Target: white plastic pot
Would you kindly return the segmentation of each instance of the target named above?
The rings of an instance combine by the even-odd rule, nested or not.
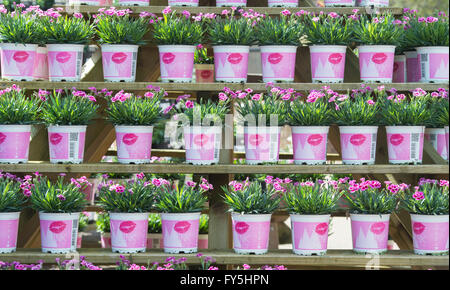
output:
[[[198,7],[199,5],[199,0],[169,0],[168,3],[169,6],[183,6]]]
[[[19,222],[20,212],[1,212],[0,215],[0,253],[11,253],[16,251]]]
[[[161,213],[161,218],[162,230],[164,245],[164,252],[177,254],[182,253],[194,253],[198,251],[199,222],[201,212],[197,212],[195,213]]]
[[[394,59],[393,78],[392,82],[395,83],[405,83],[407,80],[406,58],[406,56],[404,55],[396,55]]]
[[[409,83],[414,82],[419,82],[421,77],[420,76],[421,72],[420,71],[420,65],[418,60],[417,51],[405,51],[404,53],[406,57],[407,82]]]
[[[239,7],[246,7],[247,5],[247,0],[216,0],[216,6],[219,7],[234,7],[232,6]]]
[[[352,233],[353,251],[358,253],[380,254],[387,251],[387,247],[389,231],[389,224],[390,214],[385,214],[379,215],[373,214],[350,214]]]
[[[36,54],[34,66],[33,78],[36,80],[42,80],[47,81],[49,80],[48,63],[47,48],[45,47],[38,46],[37,51],[36,49]]]
[[[84,45],[78,44],[47,44],[48,54],[49,78],[50,81],[61,81],[76,82],[80,81],[81,77],[81,73],[82,67]]]
[[[386,126],[387,140],[388,147],[389,163],[394,164],[422,164],[423,150],[424,134],[425,128],[424,126]]]
[[[33,44],[24,44],[4,43],[0,43],[1,53],[1,78],[12,81],[33,81],[34,66],[36,55],[36,51],[39,45]]]
[[[192,82],[194,60],[194,54],[196,47],[189,45],[159,45],[160,58],[161,78],[162,82]]]
[[[78,231],[79,217],[80,213],[49,213],[39,212],[41,235],[41,242],[42,252],[47,253],[67,253],[76,251]]]
[[[268,7],[298,7],[299,3],[298,2],[300,1],[296,0],[268,0]]]
[[[108,44],[104,44],[101,46],[102,54],[102,60],[104,80],[114,82],[134,82],[136,77],[136,71],[138,48],[140,47],[137,45],[126,45],[116,44],[112,45]]]
[[[420,62],[420,67],[421,77],[420,82],[429,83],[447,83],[449,80],[449,47],[419,47],[416,48]]]
[[[147,247],[147,241],[148,223],[149,213],[114,213],[110,212],[111,246],[113,252],[122,253],[132,253],[145,252]]]
[[[311,71],[312,79],[313,83],[318,83],[322,82],[327,83],[341,83],[344,81],[344,77],[346,57],[347,46],[327,45],[314,45],[309,47],[310,48],[311,66]]]
[[[360,6],[367,7],[389,7],[389,0],[361,0],[360,2]]]
[[[271,46],[261,46],[261,57],[263,80],[265,83],[270,82],[293,82],[295,75],[295,68],[296,60],[297,46],[282,46],[275,45]]]
[[[121,6],[149,6],[149,0],[118,0],[118,5]],[[169,6],[171,6],[170,4],[169,2]]]
[[[320,256],[326,254],[327,248],[330,215],[308,215],[290,214],[292,234],[293,252],[298,255],[303,255],[307,256],[316,255]]]
[[[310,165],[325,164],[326,162],[328,131],[329,133],[329,126],[313,126],[309,127],[303,126],[293,126],[292,129],[292,142],[293,146],[294,160],[295,164],[305,164]]]
[[[267,163],[277,163],[279,159],[280,141],[281,127],[250,127],[246,126],[244,129],[244,140],[246,159],[246,163],[254,165],[258,164]]]
[[[446,133],[445,128],[426,128],[425,131],[425,139],[429,141],[437,152],[444,160],[448,160],[447,144],[446,137]]]
[[[214,64],[196,64],[194,65],[196,76],[196,83],[214,83]]]
[[[101,5],[100,0],[67,0],[70,6],[71,5],[79,5],[83,4],[93,6],[97,6]],[[64,5],[65,3],[61,4]]]
[[[325,7],[351,7],[355,6],[355,0],[326,0],[324,1]]]
[[[232,216],[233,238],[233,248],[236,253],[241,254],[263,254],[267,253],[268,249],[270,229],[271,214],[241,214],[232,212],[231,218]]]
[[[117,155],[119,163],[128,164],[132,163],[139,164],[150,163],[151,157],[152,140],[153,132],[153,126],[115,126],[116,132]]]
[[[448,255],[449,247],[449,215],[423,215],[411,214],[411,218],[413,235],[413,239],[414,253],[420,255]]]
[[[196,165],[206,165],[217,164],[219,161],[221,145],[222,145],[222,127],[217,126],[213,127],[201,126],[193,126],[191,127],[184,127],[184,133],[186,156],[186,162]]]
[[[377,136],[378,128],[377,126],[340,126],[340,135],[342,155],[342,160],[343,164],[353,164],[360,165],[364,164],[371,165],[375,163],[376,153]]]
[[[381,45],[365,45],[358,47],[359,53],[360,77],[362,82],[367,82],[390,83],[392,82],[394,62],[395,50],[395,46]]]
[[[248,64],[249,52],[250,46],[214,46],[215,76],[216,81],[220,82],[243,83],[247,82]]]
[[[79,126],[49,126],[48,130],[48,134],[50,155],[50,163],[83,163],[86,132],[87,125],[81,125]]]
[[[0,125],[0,163],[25,163],[28,161],[29,151],[29,147],[31,132],[31,125]]]

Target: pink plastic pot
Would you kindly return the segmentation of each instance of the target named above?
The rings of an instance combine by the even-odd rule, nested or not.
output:
[[[390,83],[392,82],[394,62],[395,50],[395,46],[371,45],[365,46],[358,46],[359,53],[360,77],[362,82],[369,82]]]
[[[314,255],[322,255],[326,254],[327,248],[330,215],[304,215],[290,214],[291,222],[292,235],[293,247],[293,253],[300,255],[305,255],[309,256]]]
[[[449,80],[449,47],[417,47],[418,59],[420,62],[421,79],[420,80],[421,82],[430,83],[447,83]]]
[[[315,83],[325,82],[323,83],[341,83],[344,81],[344,77],[346,57],[347,46],[321,45],[314,45],[310,46],[311,66],[312,81]]]
[[[220,151],[222,143],[222,127],[215,127],[197,126],[192,127],[184,127],[184,134],[186,154],[186,162],[197,165],[204,165],[217,164],[219,161]]]
[[[80,81],[81,77],[81,70],[82,66],[84,45],[70,44],[47,44],[48,54],[49,78],[50,81],[65,81],[76,82]]]
[[[325,164],[326,162],[327,146],[327,142],[329,127],[327,126],[319,126],[315,127],[292,127],[292,140],[293,146],[294,160],[295,164],[306,164],[310,165]]]
[[[40,80],[49,81],[48,62],[47,48],[45,47],[41,47],[39,46],[36,51],[36,55],[35,59],[33,77],[36,80]]]
[[[33,81],[34,66],[36,55],[36,51],[39,45],[31,44],[22,44],[4,43],[0,43],[1,51],[1,75],[3,79],[14,81]]]
[[[101,233],[101,247],[104,248],[111,248],[111,234],[109,233]]]
[[[199,234],[198,244],[198,248],[201,249],[208,249],[208,234]]]
[[[423,150],[424,134],[425,128],[424,126],[386,126],[388,150],[389,159],[389,163],[394,164],[422,164]]]
[[[406,51],[404,53],[406,57],[407,83],[414,82],[419,82],[420,80],[420,73],[421,75],[419,63],[417,55],[417,51]]]
[[[162,234],[158,233],[152,233],[147,235],[147,249],[163,249],[164,246],[163,242],[163,238]]]
[[[268,250],[270,228],[271,214],[244,214],[232,213],[233,242],[233,248],[236,253],[241,254],[265,254]]]
[[[125,45],[115,44],[113,45],[105,44],[101,46],[102,52],[102,57],[103,73],[105,81],[118,82],[134,82],[136,77],[136,69],[138,49],[138,45]]]
[[[185,6],[198,7],[199,5],[199,0],[169,0],[168,3],[169,6]]]
[[[299,3],[298,2],[300,1],[296,0],[268,0],[268,7],[298,7]]]
[[[31,132],[31,125],[0,125],[0,163],[25,163],[28,161],[29,149],[30,138]]]
[[[76,251],[79,219],[80,213],[46,213],[40,212],[39,215],[40,219],[41,239],[42,252],[47,253],[67,253]]]
[[[445,128],[426,128],[425,130],[425,134],[424,136],[426,140],[430,141],[433,147],[437,152],[444,160],[448,160],[447,144]]]
[[[238,83],[247,82],[248,65],[249,51],[249,46],[213,46],[214,54],[216,81],[221,82],[225,82]]]
[[[78,249],[82,247],[82,237],[83,237],[82,233],[78,233],[77,240],[77,244],[76,248],[78,248]]]
[[[83,191],[86,195],[86,199],[88,200],[89,204],[93,205],[95,201],[95,197],[97,193],[98,189],[98,185],[100,184],[101,180],[100,178],[88,178],[88,182],[89,181],[91,185],[87,186]]]
[[[117,155],[119,163],[128,164],[133,163],[137,164],[150,163],[151,157],[152,138],[153,132],[153,126],[116,126],[116,133]]]
[[[267,83],[268,82],[294,82],[295,70],[296,58],[297,46],[275,46],[261,46],[261,57],[262,67],[263,81]]]
[[[449,126],[445,126],[444,128],[445,130],[445,134],[447,152],[447,157],[448,155],[447,162],[450,158],[450,154],[449,141]]]
[[[105,3],[103,5],[102,1],[102,0],[68,0],[69,4],[72,5],[80,5],[82,4],[94,6],[105,5],[107,4]],[[112,4],[113,1],[111,0],[109,4]],[[103,1],[103,2],[107,2],[105,1]]]
[[[192,82],[194,60],[194,53],[197,46],[183,45],[160,45],[159,48],[160,56],[161,78],[162,82]]]
[[[325,7],[351,7],[355,6],[355,0],[324,0]]]
[[[118,4],[121,6],[149,6],[149,0],[118,0]],[[170,3],[169,6],[171,6]]]
[[[396,55],[394,59],[393,76],[393,83],[405,83],[407,79],[406,60],[406,56],[404,55]]]
[[[389,7],[389,0],[361,0],[359,6],[372,7]]]
[[[80,126],[49,126],[48,131],[48,135],[50,155],[50,163],[82,163],[84,156],[85,138],[87,125],[82,125]]]
[[[244,129],[244,140],[246,159],[246,163],[249,164],[276,163],[278,162],[279,158],[280,141],[281,127],[247,127],[247,125]]]
[[[199,222],[201,212],[197,213],[161,213],[162,232],[164,243],[164,252],[169,253],[194,253],[198,251]]]
[[[0,253],[11,253],[16,251],[17,241],[18,230],[19,222],[20,212],[6,212],[4,213],[0,213]]]
[[[111,245],[112,251],[119,253],[132,253],[145,252],[147,245],[147,241],[148,221],[149,213],[110,213]]]
[[[231,7],[233,6],[238,7],[246,7],[247,3],[247,0],[216,0],[216,6],[219,7],[226,7],[224,6]]]
[[[214,83],[214,65],[212,64],[195,64],[196,79],[196,83]]]
[[[353,251],[359,253],[381,254],[387,251],[387,247],[389,231],[389,224],[390,214],[377,215],[361,214],[350,214],[351,220]]]
[[[370,165],[375,163],[376,151],[377,134],[378,128],[377,126],[340,126],[340,138],[341,142],[342,158],[343,164],[355,164],[359,165],[366,164]]]
[[[449,215],[430,215],[432,216],[411,214],[413,237],[414,253],[420,255],[448,255],[449,247]]]

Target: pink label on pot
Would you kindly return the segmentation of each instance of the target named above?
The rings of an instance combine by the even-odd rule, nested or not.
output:
[[[215,64],[216,78],[247,78],[248,66],[248,53],[221,53],[215,52],[214,54],[215,60]]]
[[[414,249],[421,250],[447,251],[448,251],[449,247],[449,222],[434,222],[430,223],[424,222],[418,222],[412,221],[413,233],[413,239]]]
[[[76,248],[81,248],[82,244],[82,236],[78,235],[77,238],[77,244]]]
[[[216,4],[219,5],[219,4],[222,5],[237,5],[241,4],[242,6],[242,4],[246,5],[247,1],[248,0],[216,0]]]
[[[268,0],[269,4],[298,4],[298,0]]]
[[[447,160],[448,154],[447,150],[447,146],[446,135],[444,134],[429,134],[425,133],[424,138],[429,141],[436,150],[439,155],[445,160]]]
[[[164,242],[164,247],[169,248],[196,248],[198,245],[199,223],[199,219],[191,220],[179,220],[181,221],[173,220],[166,220],[162,219],[162,230]]]
[[[199,0],[169,0],[168,3],[169,1],[169,6],[173,5],[176,6],[178,4],[185,4],[187,3],[198,4]]]
[[[194,53],[186,52],[167,52],[165,53],[160,53],[161,67],[161,76],[163,79],[178,78],[192,78],[193,69],[194,61]]]
[[[115,220],[111,218],[110,222],[111,234],[111,244],[113,248],[146,248],[147,244],[148,219],[138,220]]]
[[[292,135],[294,155],[294,160],[326,160],[327,135],[327,134],[293,134]]]
[[[235,249],[250,249],[254,250],[259,249],[267,249],[268,245],[270,228],[270,221],[264,222],[247,222],[237,221],[233,220],[233,241]]]
[[[393,72],[394,57],[394,53],[384,52],[360,52],[359,56],[360,66],[360,71],[361,79],[372,78],[392,78]]]
[[[48,59],[47,54],[39,53],[37,53],[35,58],[34,71],[33,76],[36,78],[45,79],[43,80],[48,80],[49,75],[48,70]]]
[[[407,57],[406,61],[407,77],[407,81],[410,82],[418,82],[420,79],[420,75],[419,62],[417,58],[409,58]]]
[[[109,236],[110,237],[106,237],[102,235],[101,236],[101,244],[102,248],[111,248],[111,237]]]
[[[362,160],[360,161],[368,160],[372,160],[375,158],[376,142],[376,134],[341,134],[341,142],[342,156],[343,160]]]
[[[275,79],[279,78],[286,79],[294,79],[295,69],[296,53],[261,53],[263,76],[264,79]]]
[[[152,133],[123,133],[117,132],[116,135],[117,151],[117,155],[119,159],[150,159],[151,155],[152,139]]]
[[[351,222],[352,234],[353,248],[363,250],[378,250],[387,249],[387,245],[389,229],[389,221],[384,222],[380,222],[358,221],[352,220]]]
[[[244,138],[246,157],[247,160],[262,160],[260,161],[278,160],[280,143],[279,134],[262,133],[264,134],[244,134]]]
[[[53,159],[65,160],[76,159],[83,159],[84,155],[85,138],[86,132],[74,132],[68,133],[58,132],[60,133],[53,132],[49,132],[49,140],[50,158]]]
[[[406,65],[404,61],[396,61],[394,62],[393,73],[393,82],[396,83],[402,83],[406,82],[405,77]]]
[[[423,147],[424,133],[419,133],[391,134],[387,133],[389,160],[396,161],[417,161],[422,160],[423,151]]]
[[[133,71],[136,65],[136,58],[137,54],[130,52],[102,52],[102,57],[104,77],[106,78],[111,77],[116,77],[129,78],[133,77]]]
[[[13,77],[31,77],[33,76],[36,53],[35,51],[31,51],[11,50],[1,49],[1,62],[2,76]]]
[[[294,241],[293,245],[296,250],[327,250],[328,232],[328,223],[324,222],[300,222],[296,221],[292,223],[293,229],[292,228]]]
[[[56,249],[59,248],[67,249],[72,247],[72,245],[76,246],[76,236],[73,236],[73,228],[74,224],[72,220],[57,221],[51,220],[40,220],[41,232],[41,240],[42,248]],[[78,223],[75,223],[75,226],[78,227]]]
[[[214,70],[203,70],[197,69],[196,72],[196,79],[197,83],[210,83],[214,82]]]
[[[28,159],[29,146],[30,140],[30,132],[0,132],[0,159]]]
[[[323,78],[332,79],[344,79],[345,63],[345,53],[321,52],[311,52],[311,68],[312,78],[317,79]]]
[[[208,238],[199,238],[198,243],[198,249],[208,249]]]
[[[49,77],[61,77],[74,78],[80,75],[81,69],[81,63],[82,53],[74,51],[48,51]]]
[[[216,138],[215,134],[192,134],[185,134],[186,154],[186,160],[214,160],[220,149],[220,147],[216,146]]]
[[[355,0],[326,0],[324,1],[325,5],[330,4],[353,4],[353,1]]]
[[[433,79],[439,79],[448,80],[449,78],[449,54],[447,53],[441,54],[443,53],[430,53],[429,55],[428,53],[429,59],[429,64],[430,78]]]
[[[20,219],[16,219],[14,220],[0,220],[0,248],[6,249],[7,248],[16,248],[18,230],[19,220]]]

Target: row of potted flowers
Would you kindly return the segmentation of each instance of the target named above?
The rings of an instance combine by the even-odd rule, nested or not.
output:
[[[310,46],[312,82],[343,82],[347,46],[357,43],[360,63],[360,77],[362,82],[448,82],[448,18],[443,12],[437,17],[422,18],[409,11],[401,21],[390,14],[371,16],[359,15],[357,8],[351,16],[334,13],[309,13],[303,10],[294,14],[287,10],[283,11],[279,18],[267,17],[252,10],[224,10],[221,15],[209,14],[192,15],[186,10],[180,16],[169,7],[165,8],[162,17],[143,11],[138,18],[130,17],[131,10],[100,9],[93,22],[78,14],[66,18],[54,9],[43,11],[36,7],[28,9],[22,13],[8,12],[0,7],[0,32],[2,36],[2,77],[11,80],[31,80],[35,78],[48,78],[52,81],[80,81],[84,46],[95,36],[101,46],[104,77],[105,81],[135,81],[139,46],[148,43],[144,38],[152,29],[153,40],[159,45],[161,76],[163,82],[192,82],[196,47],[208,38],[214,49],[215,80],[221,82],[247,82],[247,77],[250,46],[260,45],[264,82],[294,82],[297,46],[305,44]],[[47,47],[37,47],[41,43],[46,43]],[[398,56],[396,63],[394,56],[397,52]],[[371,31],[381,31],[375,35]],[[408,62],[404,53],[408,54]]]

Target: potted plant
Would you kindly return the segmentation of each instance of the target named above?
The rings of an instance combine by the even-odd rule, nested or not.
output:
[[[300,38],[302,35],[302,27],[299,21],[296,17],[292,16],[290,10],[285,10],[281,13],[279,18],[266,17],[260,20],[255,27],[255,36],[260,47],[263,79],[264,82],[294,82],[297,47],[300,42]]]
[[[0,23],[1,53],[1,75],[3,79],[19,81],[33,81],[34,64],[38,45],[42,40],[42,33],[41,26],[35,23],[39,23],[39,11],[31,10],[22,11],[22,4],[17,4],[14,11],[7,11],[3,8],[0,14]]]
[[[111,248],[111,244],[110,223],[110,218],[108,213],[102,212],[98,214],[97,213],[96,224],[97,232],[100,232],[101,238],[101,247],[104,248]]]
[[[432,101],[430,109],[432,110],[432,120],[428,126],[425,130],[425,139],[429,141],[438,153],[444,160],[448,160],[448,143],[447,141],[448,135],[449,115],[449,107],[448,92],[442,88],[438,90],[440,91],[431,93]]]
[[[299,98],[292,102],[288,108],[287,117],[287,121],[292,130],[292,141],[295,164],[306,164],[310,165],[321,164],[325,164],[327,159],[327,146],[329,127],[333,120],[332,115],[333,109],[329,100],[334,97],[336,93],[330,90],[325,91],[323,90],[320,91],[312,90],[306,99]]]
[[[40,110],[39,101],[33,97],[29,98],[25,94],[18,86],[12,85],[11,87],[1,90],[0,91],[0,163],[24,163],[28,161],[29,146],[31,131],[31,124],[35,123]]]
[[[199,0],[168,0],[168,5],[171,6],[183,6],[198,7],[199,3]]]
[[[209,222],[209,215],[205,214],[203,214],[200,216],[199,225],[199,235],[198,248],[201,249],[208,249],[208,242]]]
[[[21,183],[13,175],[6,173],[0,173],[0,253],[11,253],[16,251],[17,239],[20,214],[26,203],[31,192],[21,189]],[[23,181],[24,183],[28,181]]]
[[[133,180],[129,182],[117,183],[110,182],[101,184],[99,191],[99,204],[105,211],[109,213],[110,221],[111,245],[113,252],[124,253],[130,253],[145,252],[147,245],[147,239],[149,212],[151,211],[156,197],[156,187],[151,181],[147,181],[143,173],[141,173]]]
[[[383,87],[373,90],[369,87],[363,87],[358,90],[353,90],[352,96],[346,95],[341,95],[336,98],[336,105],[333,114],[334,121],[339,125],[342,156],[343,164],[374,164],[376,156],[376,147],[380,108],[380,103],[377,99],[387,95]]]
[[[283,187],[278,183],[273,183],[272,180],[267,180],[264,188],[260,182],[250,182],[248,179],[243,182],[235,181],[230,182],[229,186],[222,186],[224,193],[223,200],[229,207],[231,213],[233,232],[233,248],[236,253],[241,254],[263,254],[267,253],[268,249],[271,215],[278,208],[280,201],[280,195],[283,191]]]
[[[388,239],[390,214],[396,209],[399,203],[399,199],[397,193],[406,189],[408,185],[397,185],[388,183],[384,189],[378,180],[368,180],[362,179],[360,183],[354,180],[349,181],[344,197],[348,204],[350,213],[352,232],[353,251],[360,253],[380,254],[386,252]]]
[[[359,2],[357,6],[368,7],[389,7],[389,0],[360,0],[356,1]]]
[[[344,79],[347,46],[350,42],[353,36],[353,32],[352,28],[356,15],[352,15],[353,18],[344,16],[340,16],[336,13],[332,12],[328,14],[309,14],[304,17],[306,23],[305,24],[304,32],[310,45],[311,68],[312,80],[315,83],[342,83]]]
[[[407,58],[405,54],[405,48],[402,46],[398,46],[395,52],[393,71],[393,80],[392,78],[393,83],[406,83],[407,81]]]
[[[299,3],[299,1],[297,0],[268,0],[268,7],[298,7]]]
[[[40,18],[43,36],[47,45],[49,81],[69,81],[76,82],[80,81],[84,47],[92,38],[94,34],[94,24],[90,22],[88,18],[86,21],[81,13],[77,13],[72,16],[67,15],[63,16],[57,11],[51,9],[46,11],[46,15]]]
[[[355,5],[355,0],[324,0],[324,3],[325,7],[354,7]]]
[[[420,255],[448,255],[449,248],[448,243],[449,236],[448,232],[449,226],[449,184],[448,180],[429,180],[422,178],[418,185],[405,193],[402,199],[402,208],[410,212],[411,216],[413,236],[414,253]]]
[[[92,6],[107,5],[112,5],[114,1],[110,0],[66,0],[65,2],[67,1],[67,4],[72,5],[88,5]],[[57,2],[62,0],[55,0],[55,4],[57,5]],[[60,3],[60,5],[65,5],[66,3]],[[105,3],[108,2],[110,3]]]
[[[247,3],[247,0],[216,0],[216,6],[219,7],[246,7]]]
[[[50,158],[50,163],[83,163],[86,132],[87,124],[95,117],[98,107],[95,97],[84,92],[75,90],[62,92],[57,90],[50,92],[40,90],[37,94],[42,101],[40,118],[48,127],[48,131]]]
[[[77,244],[78,224],[80,214],[86,206],[85,194],[81,191],[87,184],[81,184],[73,178],[70,183],[66,182],[63,176],[59,176],[57,182],[51,182],[48,178],[37,175],[30,183],[29,189],[32,193],[30,199],[32,208],[39,212],[41,235],[42,252],[47,253],[64,253],[75,252]]]
[[[423,155],[423,147],[425,126],[429,124],[432,120],[432,114],[430,107],[429,94],[419,88],[414,91],[412,95],[407,97],[403,94],[399,94],[393,95],[387,98],[382,98],[383,102],[381,113],[381,121],[386,127],[389,163],[394,164],[421,164]]]
[[[208,23],[208,32],[210,41],[213,45],[215,66],[215,81],[222,82],[243,83],[247,82],[248,65],[248,61],[250,46],[256,43],[256,36],[254,30],[254,23],[259,21],[263,15],[256,13],[244,12],[241,17],[237,17],[234,9],[230,13],[227,9],[224,19],[221,15],[217,16]]]
[[[76,248],[81,248],[82,246],[83,231],[87,228],[89,221],[89,213],[87,212],[81,212],[79,217],[78,230],[77,240],[77,244]]]
[[[202,178],[199,184],[192,181],[188,181],[180,187],[172,184],[166,180],[162,179],[155,179],[154,182],[159,187],[155,207],[161,214],[162,230],[164,245],[164,252],[169,253],[193,253],[198,251],[199,220],[201,212],[208,197],[203,194],[213,188],[206,180]]]
[[[163,19],[153,21],[153,36],[159,48],[160,56],[161,78],[162,82],[191,82],[193,73],[194,57],[196,46],[202,42],[204,31],[202,21],[194,21],[191,17],[189,11],[183,11],[183,15],[178,15],[168,7],[163,12]]]
[[[158,249],[163,248],[164,244],[163,245],[162,231],[162,227],[160,214],[155,213],[151,213],[150,215],[149,213],[148,231],[147,240],[147,248],[150,249]]]
[[[111,2],[116,2],[113,4],[117,4],[116,3],[120,6],[149,6],[149,0],[116,0]],[[99,1],[103,1],[101,0],[96,0]],[[102,5],[101,3],[100,5]],[[103,5],[105,5],[104,3]]]
[[[130,93],[125,93],[121,90],[111,98],[108,98],[108,109],[107,107],[108,120],[115,125],[116,133],[117,156],[120,163],[130,164],[131,163],[139,164],[144,163],[150,163],[152,142],[153,125],[158,121],[161,116],[162,110],[160,107],[160,100],[167,94],[159,88],[157,89],[152,89],[145,93],[143,97],[134,95]]]
[[[327,250],[328,234],[331,213],[335,212],[338,207],[338,202],[343,192],[338,190],[337,186],[319,180],[315,183],[310,181],[304,182],[297,182],[288,184],[287,189],[283,197],[286,208],[290,215],[291,221],[292,237],[293,253],[300,255],[325,255]]]
[[[360,70],[360,77],[362,82],[369,82],[390,83],[392,82],[395,48],[400,45],[404,30],[402,23],[398,24],[392,14],[387,13],[371,17],[367,15],[360,15],[359,20],[354,22],[353,28],[354,34],[354,41],[360,44],[358,47]]]
[[[214,58],[208,55],[208,49],[201,44],[199,44],[196,49],[194,55],[194,66],[196,74],[196,83],[214,83]]]

